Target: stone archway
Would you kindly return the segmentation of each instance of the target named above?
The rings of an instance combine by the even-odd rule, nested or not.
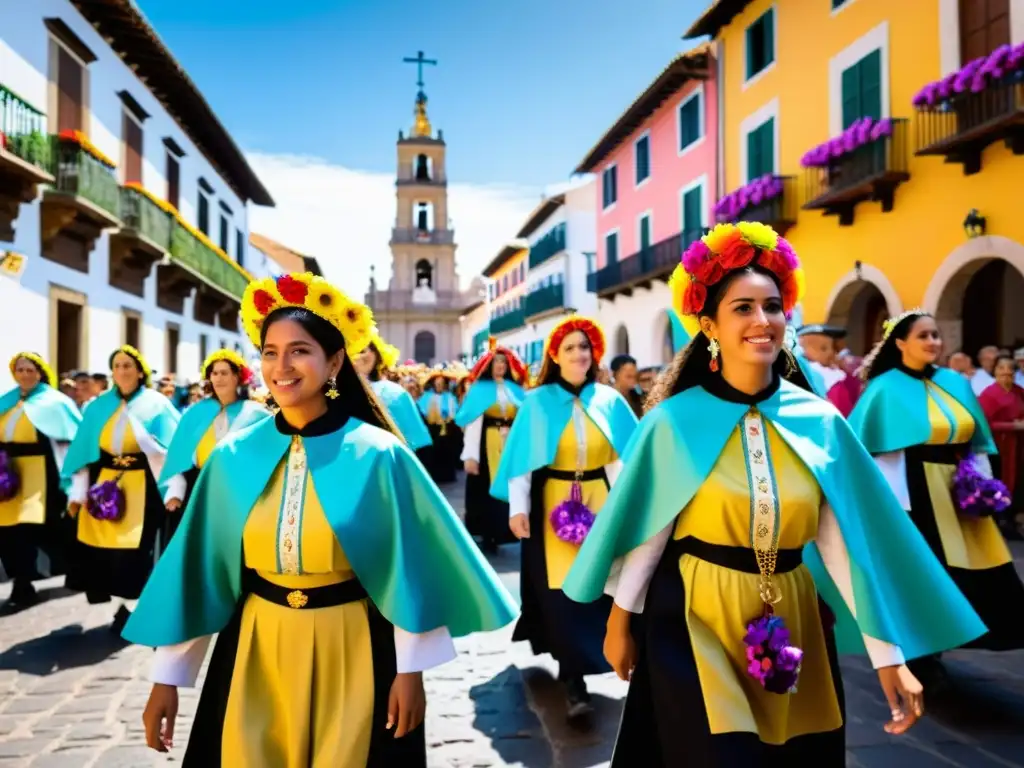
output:
[[[922,306],[934,314],[945,339],[947,353],[962,350],[972,355],[982,346],[993,344],[1012,347],[1024,340],[1024,305],[1019,298],[1024,295],[1024,245],[1002,236],[984,236],[967,241],[952,252],[942,263],[927,288]]]
[[[668,313],[674,310],[668,309],[657,314],[653,326],[654,336],[651,347],[655,360],[651,361],[657,364],[665,365],[671,362],[674,356],[675,350],[672,325]]]
[[[615,335],[615,355],[625,354],[629,354],[629,334],[625,324],[618,325]]]
[[[883,322],[890,317],[897,315],[903,311],[902,303],[897,292],[888,279],[879,269],[870,265],[861,264],[858,269],[853,270],[839,280],[833,288],[827,302],[826,318],[828,323],[846,328],[848,333],[846,345],[854,355],[862,356],[867,353],[881,336]]]
[[[436,339],[434,334],[430,331],[423,330],[417,333],[414,338],[414,358],[416,362],[433,365],[436,354]]]

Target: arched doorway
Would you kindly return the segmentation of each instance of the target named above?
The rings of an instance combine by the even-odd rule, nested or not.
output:
[[[890,316],[888,302],[877,286],[871,282],[860,280],[845,285],[837,294],[830,309],[827,322],[847,329],[846,346],[855,355],[864,356],[882,336],[883,324]]]
[[[419,331],[414,338],[414,358],[417,362],[429,365],[433,365],[436,354],[436,343],[434,334],[429,331]]]
[[[629,354],[629,336],[628,331],[625,325],[620,325],[616,331],[615,340],[615,354]]]

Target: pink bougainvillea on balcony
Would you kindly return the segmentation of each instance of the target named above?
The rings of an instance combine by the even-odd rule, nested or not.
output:
[[[886,118],[878,120],[868,117],[858,119],[841,134],[819,145],[805,153],[801,160],[802,167],[826,167],[832,162],[870,143],[892,135],[893,127],[892,119]]]
[[[724,222],[735,221],[743,211],[749,207],[756,206],[780,196],[783,192],[783,182],[781,178],[770,174],[766,174],[737,189],[721,198],[715,206],[714,212],[718,220]]]
[[[1024,42],[1016,45],[1002,45],[986,56],[974,60],[963,66],[960,70],[940,79],[927,84],[914,96],[912,103],[914,107],[926,110],[940,106],[955,96],[966,92],[979,93],[1008,76],[1024,74]]]

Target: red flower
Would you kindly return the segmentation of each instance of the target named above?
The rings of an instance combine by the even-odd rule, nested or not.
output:
[[[267,291],[260,289],[253,294],[253,302],[256,309],[261,315],[266,315],[275,304],[275,299]]]
[[[704,284],[694,281],[687,288],[683,300],[683,310],[685,314],[694,315],[698,314],[703,309],[707,296],[707,289]]]
[[[735,239],[728,243],[719,256],[718,261],[721,265],[722,271],[729,271],[741,268],[747,266],[753,259],[755,255],[755,248],[740,237],[736,237]]]
[[[788,277],[791,271],[788,264],[783,256],[775,251],[768,251],[766,250],[761,252],[757,260],[759,265],[775,274],[783,283]]]
[[[783,280],[782,289],[783,307],[785,311],[790,311],[797,305],[799,287],[798,282],[792,273]]]
[[[243,366],[240,370],[239,376],[241,384],[245,386],[250,384],[252,380],[253,375],[251,370],[247,366]]]
[[[277,279],[277,288],[283,299],[292,304],[302,304],[305,300],[309,288],[303,283],[294,279],[291,276],[285,275]]]
[[[712,259],[701,264],[693,275],[693,278],[706,286],[715,284],[721,280],[724,275],[724,270],[718,260]]]

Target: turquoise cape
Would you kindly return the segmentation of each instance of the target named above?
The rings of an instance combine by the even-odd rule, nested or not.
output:
[[[27,396],[24,403],[25,414],[36,430],[52,440],[63,442],[70,442],[74,440],[82,420],[82,416],[74,402],[64,394],[44,383],[39,383]],[[20,389],[16,387],[0,397],[0,417],[17,405],[21,397]]]
[[[673,354],[677,353],[687,345],[692,338],[683,325],[681,320],[673,308],[669,308],[665,310],[668,314],[671,330]]]
[[[431,445],[432,440],[414,401],[409,393],[397,383],[382,379],[371,383],[371,389],[385,407],[408,444],[414,451]]]
[[[220,402],[215,398],[211,397],[195,403],[185,410],[173,435],[159,482],[163,486],[174,476],[188,471],[194,467],[195,451],[221,409]],[[230,431],[239,430],[256,423],[270,416],[270,412],[260,403],[250,400],[237,400],[226,408]]]
[[[455,419],[456,424],[463,429],[475,420],[483,415],[485,411],[497,402],[497,385],[493,380],[487,379],[476,380],[470,387]],[[525,392],[521,386],[510,380],[504,380],[504,386],[510,404],[518,410],[521,406]]]
[[[422,394],[418,401],[418,407],[423,416],[428,416],[431,400],[435,395],[441,399],[440,408],[441,415],[444,420],[449,420],[453,419],[458,409],[458,404],[456,399],[451,392],[446,392],[438,393],[431,391]]]
[[[573,395],[557,383],[544,385],[527,392],[507,437],[499,465],[490,490],[491,495],[502,501],[508,501],[508,486],[511,479],[528,474],[552,463],[556,453],[559,439],[572,418]],[[581,391],[580,400],[585,412],[611,444],[621,458],[638,422],[635,415],[624,398],[612,387],[590,382]]]
[[[79,430],[70,447],[63,466],[62,475],[68,479],[76,472],[100,459],[100,439],[103,429],[122,403],[123,399],[115,387],[94,399],[85,412]],[[150,437],[160,446],[165,449],[169,446],[180,419],[180,415],[168,398],[152,389],[140,388],[126,401],[129,414],[140,422]]]
[[[303,439],[313,484],[329,523],[359,580],[384,617],[408,632],[421,633],[445,626],[454,637],[500,628],[517,616],[517,607],[464,529],[451,507],[408,447],[394,435],[351,418],[341,429],[323,436]],[[175,535],[157,564],[122,635],[131,642],[148,646],[164,646],[219,632],[231,617],[241,597],[244,566],[242,539],[247,517],[278,465],[288,452],[292,438],[278,430],[272,418],[224,438],[204,466]]]
[[[932,432],[928,417],[927,396],[924,379],[916,378],[898,369],[892,369],[871,380],[858,401],[848,420],[855,433],[870,453],[875,454],[898,451],[927,442]],[[937,386],[955,399],[969,411],[975,422],[975,430],[972,440],[972,448],[976,453],[995,454],[997,450],[987,420],[966,378],[948,368],[936,368],[931,380]]]
[[[791,351],[802,373],[807,380],[815,394],[822,398],[827,398],[827,390],[825,381],[821,374],[810,365],[801,347],[797,345]]]
[[[899,645],[907,658],[915,658],[961,646],[985,633],[985,626],[951,580],[893,494],[878,468],[834,406],[784,380],[776,393],[758,405],[759,410],[812,472],[834,512],[849,553],[857,619],[856,623],[825,568],[815,543],[807,543],[803,556],[820,593],[837,616],[836,635],[840,652],[864,652],[861,633]],[[683,510],[711,472],[724,447],[748,409],[746,405],[724,401],[695,386],[668,399],[646,414],[628,449],[625,465],[573,564],[562,588],[571,599],[587,603],[601,596],[613,562],[661,531]],[[713,514],[715,510],[691,510],[691,514]]]

